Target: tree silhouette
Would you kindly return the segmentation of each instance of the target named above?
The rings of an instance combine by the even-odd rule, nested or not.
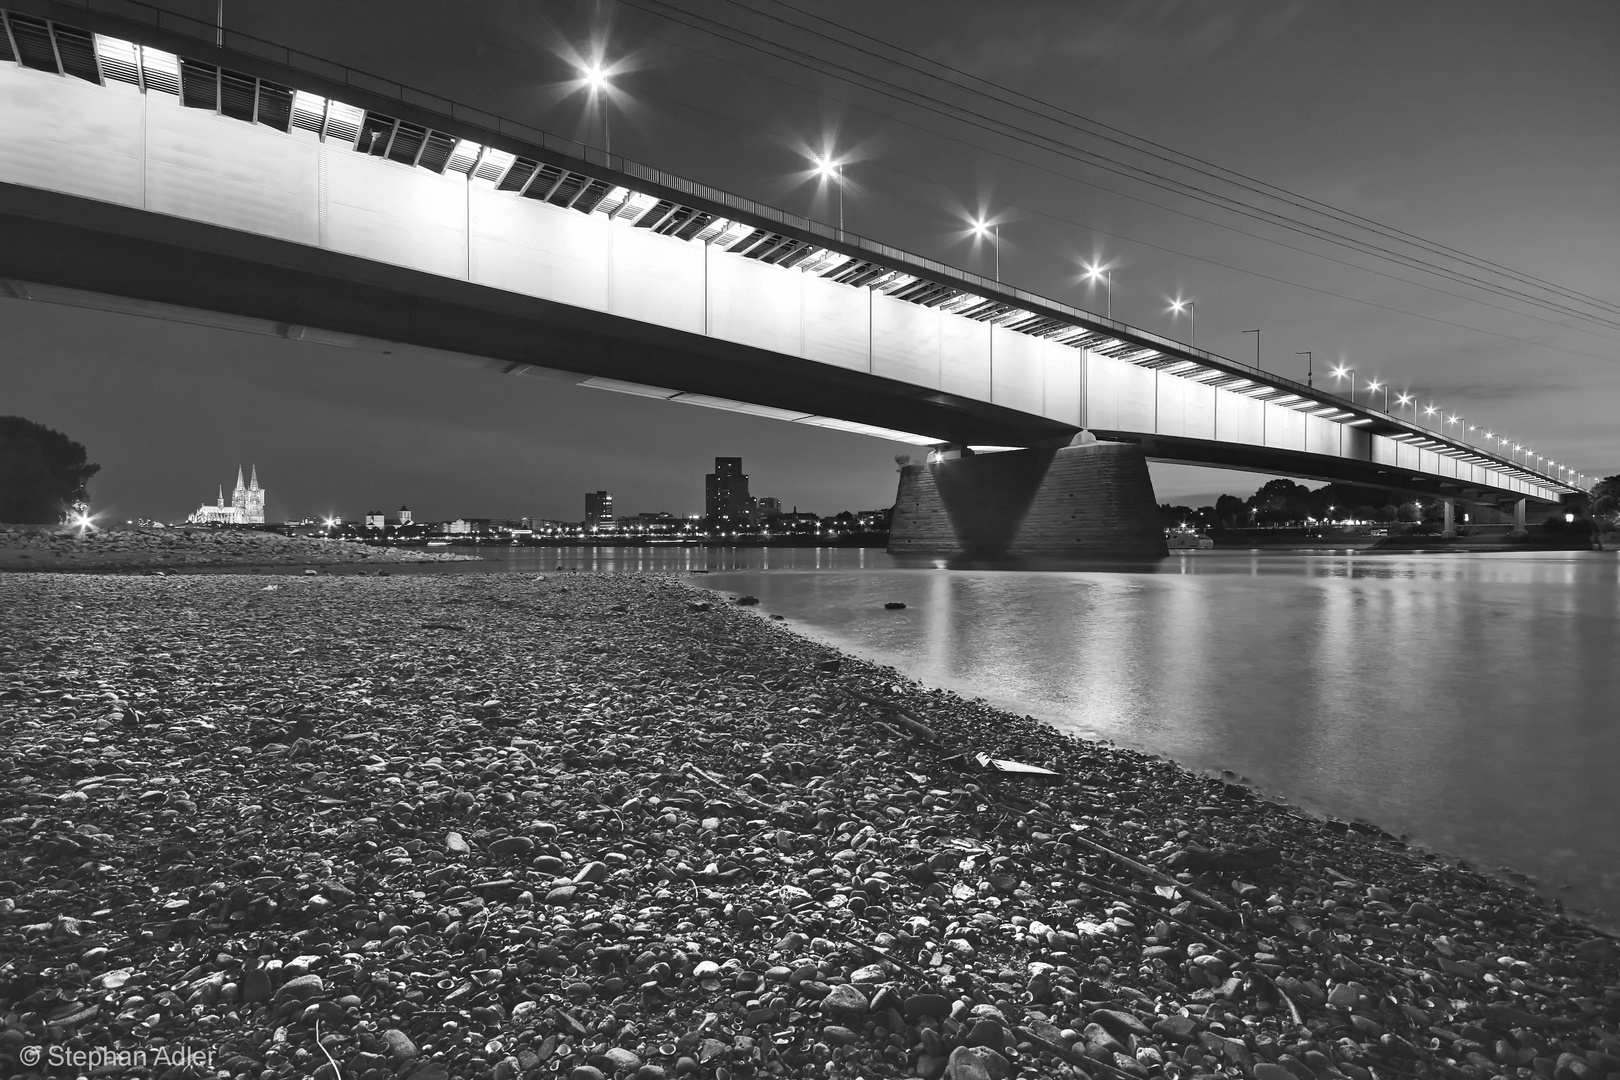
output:
[[[87,462],[86,448],[61,433],[20,417],[0,417],[0,521],[38,524],[59,522],[74,503],[88,498],[87,483],[101,466]]]

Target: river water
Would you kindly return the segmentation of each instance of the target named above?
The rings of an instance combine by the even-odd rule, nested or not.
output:
[[[1620,923],[1620,559],[1613,553],[1388,554],[1200,551],[1147,566],[1034,571],[950,569],[860,549],[522,548],[500,558],[501,569],[710,570],[694,580],[729,594],[749,593],[798,631],[895,668],[909,676],[1048,721],[1063,730],[1159,754],[1201,771],[1227,770],[1299,806],[1341,818],[1359,818],[1488,871],[1504,867],[1529,876],[1549,894],[1611,926]]]

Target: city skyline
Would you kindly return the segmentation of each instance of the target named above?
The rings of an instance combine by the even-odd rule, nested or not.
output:
[[[1613,471],[1611,425],[1602,403],[1619,391],[1609,331],[1423,278],[1352,268],[1335,248],[1233,219],[947,120],[610,4],[611,27],[590,25],[588,5],[556,4],[549,22],[505,6],[450,16],[426,3],[392,4],[381,31],[364,2],[309,18],[247,0],[227,5],[228,24],[574,137],[596,138],[569,59],[595,35],[614,62],[614,150],[826,222],[845,214],[850,230],[1072,302],[1184,339],[1194,328],[1167,301],[1197,301],[1197,345],[1297,375],[1308,351],[1320,386],[1336,361],[1474,417],[1512,416],[1515,435],[1599,475]],[[1043,6],[991,14],[963,4],[926,26],[843,3],[816,13],[1047,102],[1600,298],[1614,293],[1607,253],[1620,245],[1620,216],[1601,181],[1617,164],[1595,103],[1617,97],[1612,65],[1571,63],[1616,26],[1614,9],[1577,3],[1530,15],[1512,5],[1419,8],[1233,5],[1153,17],[1139,6]],[[612,489],[625,505],[680,512],[697,500],[688,479],[720,450],[749,458],[757,487],[802,505],[868,507],[893,502],[895,443],[671,405],[418,358],[379,355],[1,298],[9,408],[79,439],[105,468],[92,484],[94,506],[117,517],[179,515],[216,484],[214,465],[194,459],[199,444],[273,469],[289,515],[305,505],[357,513],[387,489],[434,518],[472,512],[569,518],[583,488]],[[1251,487],[1265,478],[1156,465],[1159,501]],[[1461,57],[1439,84],[1416,62],[1422,43],[1443,41]],[[1323,80],[1358,90],[1304,105],[1275,87],[1307,88]],[[1134,79],[1139,56],[1176,64],[1175,80]],[[813,177],[807,149],[838,156],[837,184]],[[169,9],[212,19],[212,5],[173,1]],[[1514,79],[1502,80],[1491,58],[1512,50]],[[997,221],[993,240],[970,235],[972,218]],[[1106,264],[1107,288],[1081,270]]]

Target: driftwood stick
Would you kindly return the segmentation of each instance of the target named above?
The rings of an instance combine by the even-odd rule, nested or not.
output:
[[[1205,906],[1230,915],[1232,911],[1218,900],[1175,879],[1150,866],[1087,839],[1071,826],[1071,832],[1067,840],[1085,849],[1109,858],[1143,877],[1161,884],[1175,888],[1197,900]]]

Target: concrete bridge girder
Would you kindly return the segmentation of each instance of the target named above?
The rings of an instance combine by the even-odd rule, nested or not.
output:
[[[0,62],[0,218],[10,242],[0,249],[0,276],[150,301],[573,372],[658,396],[685,394],[763,407],[787,419],[817,416],[964,445],[1027,446],[1059,442],[1086,427],[1141,442],[1148,456],[1383,485],[1430,494],[1451,488],[1508,498],[1553,492],[1501,473],[1230,389],[1173,372],[1191,361],[1118,341],[1101,353],[1044,338],[1052,319],[1019,316],[1032,334],[885,293],[730,253],[720,246],[501,191],[473,173],[443,175],[290,129],[283,131],[189,107],[157,90],[98,85]],[[887,280],[880,266],[860,279]],[[744,241],[752,254],[776,248]]]

